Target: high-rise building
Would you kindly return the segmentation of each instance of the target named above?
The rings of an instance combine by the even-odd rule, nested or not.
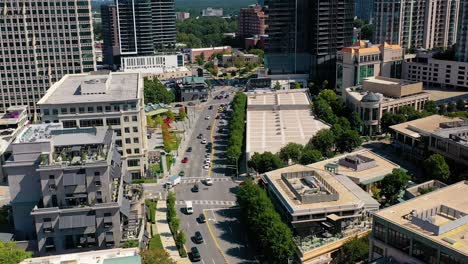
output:
[[[258,5],[252,5],[246,8],[241,8],[240,13],[238,19],[238,30],[237,35],[242,38],[249,37],[257,35],[264,35],[265,33],[266,23],[265,25],[266,16],[264,11],[262,7]]]
[[[357,18],[370,22],[371,22],[373,10],[373,4],[374,0],[356,0],[355,5],[355,14]]]
[[[354,8],[354,0],[319,0],[315,1],[301,0],[294,1],[274,0],[265,0],[267,16],[267,26],[266,33],[268,37],[265,44],[265,63],[272,74],[284,74],[303,73],[310,74],[310,79],[327,80],[333,85],[335,79],[336,55],[337,51],[352,44]]]
[[[118,152],[115,143],[116,135],[114,130],[106,127],[96,127],[64,129],[62,124],[44,124],[25,127],[12,144],[12,155],[4,165],[8,175],[12,209],[17,239],[37,240],[38,255],[63,253],[77,250],[92,250],[119,246],[122,239],[136,237],[143,229],[142,217],[143,213],[139,201],[143,191],[139,188],[132,190],[128,184],[130,180],[127,170],[127,165]]]
[[[90,0],[74,1],[57,0],[53,1],[28,1],[12,0],[8,1],[0,0],[0,111],[4,112],[8,107],[18,105],[28,105],[30,112],[37,112],[36,102],[44,95],[51,84],[61,79],[66,74],[94,71],[96,64],[93,49],[93,32]]]
[[[457,48],[457,60],[463,62],[468,62],[468,1],[462,1],[460,4],[460,10],[459,25],[457,43],[458,43]]]
[[[120,64],[118,56],[150,56],[159,51],[175,48],[176,36],[175,20],[176,20],[174,0],[147,0],[143,1],[133,0],[116,0],[115,3],[108,4],[101,6],[103,27],[105,58],[105,62],[113,62],[118,65]],[[117,42],[119,49],[115,49]]]
[[[143,93],[143,79],[139,73],[111,73],[109,74],[88,74],[66,75],[49,89],[46,95],[38,102],[41,112],[41,118],[44,123],[63,123],[64,128],[112,127],[116,132],[116,143],[117,149],[122,156],[122,160],[127,163],[129,173],[134,178],[145,177],[147,162],[146,158],[147,150],[146,119],[144,114]]]
[[[378,43],[387,42],[391,44],[400,44],[404,49],[417,48],[421,48],[430,49],[440,47],[449,47],[456,43],[458,24],[459,8],[460,0],[374,0],[374,22],[375,26],[374,41]]]

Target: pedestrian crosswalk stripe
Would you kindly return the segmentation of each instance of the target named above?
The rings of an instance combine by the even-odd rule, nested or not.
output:
[[[195,205],[222,205],[231,206],[235,206],[237,205],[236,201],[228,201],[210,200],[192,200],[192,204]],[[180,201],[176,201],[176,205],[185,205],[186,203],[186,201],[178,200]]]

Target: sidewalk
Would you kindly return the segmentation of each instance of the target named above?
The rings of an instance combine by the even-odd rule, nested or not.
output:
[[[164,248],[173,260],[178,262],[184,259],[180,257],[180,256],[174,240],[173,236],[169,227],[166,215],[167,215],[167,205],[166,201],[159,201],[156,212],[156,228],[155,232],[159,234]]]

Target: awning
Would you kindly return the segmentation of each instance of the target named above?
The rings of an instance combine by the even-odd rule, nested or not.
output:
[[[94,227],[95,225],[95,216],[93,215],[71,215],[69,216],[61,216],[59,222],[59,228],[62,229],[73,228],[90,227]]]
[[[66,186],[85,185],[85,174],[69,173],[67,173],[63,175],[63,185]]]

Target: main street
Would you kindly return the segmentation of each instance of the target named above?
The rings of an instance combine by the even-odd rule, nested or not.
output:
[[[236,206],[235,193],[239,185],[231,179],[234,170],[226,168],[225,152],[227,147],[227,121],[221,119],[216,119],[219,105],[223,104],[227,105],[231,102],[236,90],[234,87],[223,87],[215,90],[212,94],[213,98],[220,95],[222,90],[224,95],[229,94],[229,98],[217,99],[211,99],[204,105],[198,105],[192,107],[203,107],[198,120],[189,136],[186,146],[192,148],[190,152],[182,149],[175,165],[177,169],[174,174],[179,173],[182,169],[185,173],[181,183],[175,187],[177,212],[180,219],[180,225],[187,237],[186,247],[190,257],[190,249],[196,245],[201,255],[201,263],[244,263],[255,262],[252,252],[246,247],[247,243],[246,233],[239,221],[239,210]],[[167,195],[161,186],[164,180],[157,184],[145,184],[144,188],[147,194],[164,199]],[[194,213],[189,215],[185,213],[185,201],[192,201]],[[204,242],[199,244],[194,243],[193,236],[197,230],[202,234]],[[211,168],[203,169],[204,161],[207,153],[211,159]],[[208,151],[206,145],[201,143],[203,139],[214,144],[212,150]],[[208,186],[201,181],[209,176],[213,181],[213,185]],[[203,213],[206,217],[206,223],[201,223],[196,219]],[[193,192],[192,188],[196,183],[199,187],[199,192]],[[189,159],[187,163],[180,163],[185,156]],[[219,128],[224,128],[221,133]]]

